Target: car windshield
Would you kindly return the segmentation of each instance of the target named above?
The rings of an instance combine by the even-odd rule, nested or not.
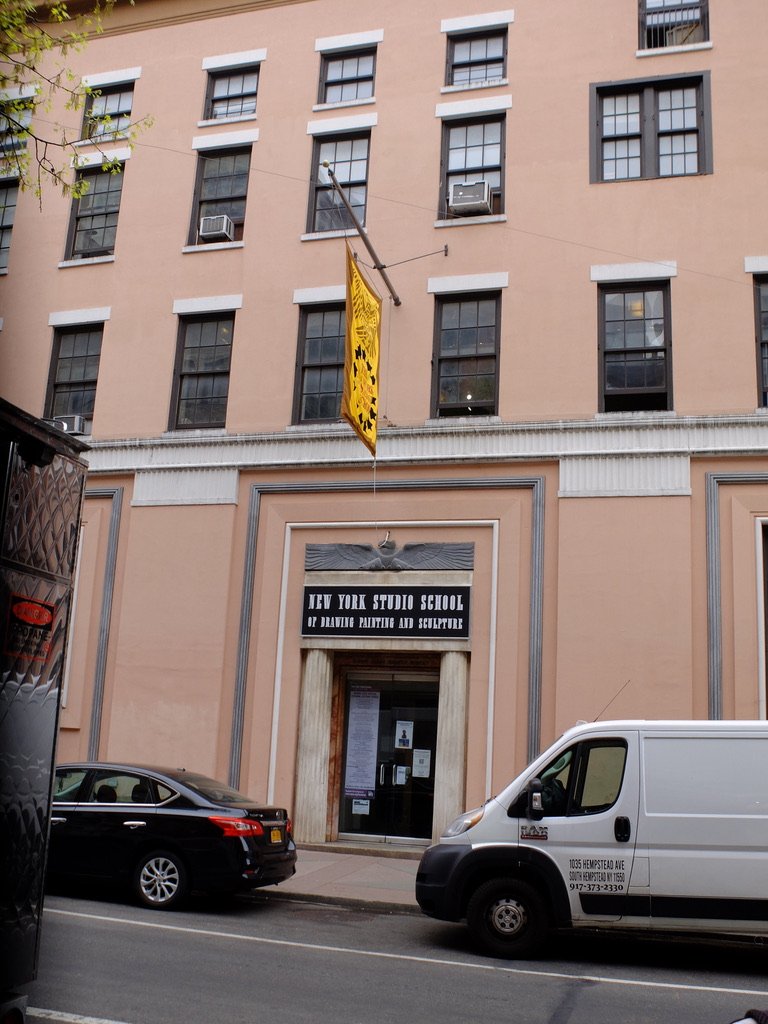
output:
[[[172,773],[172,777],[195,792],[207,799],[219,803],[244,804],[255,804],[259,802],[225,784],[200,774],[185,772]]]

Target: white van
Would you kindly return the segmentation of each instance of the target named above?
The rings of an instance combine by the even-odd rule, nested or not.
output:
[[[465,918],[476,940],[488,953],[509,958],[530,956],[541,948],[551,927],[611,928],[757,936],[768,934],[768,721],[617,721],[579,725],[568,731],[495,798],[455,820],[421,858],[415,894],[423,913],[442,920],[457,921]]]

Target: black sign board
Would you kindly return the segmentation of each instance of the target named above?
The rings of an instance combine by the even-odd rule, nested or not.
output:
[[[305,586],[301,632],[303,636],[322,637],[398,637],[452,639],[468,639],[469,633],[470,586],[369,586]]]

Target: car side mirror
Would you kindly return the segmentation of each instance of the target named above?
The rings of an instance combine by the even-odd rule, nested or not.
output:
[[[544,817],[544,812],[542,794],[542,781],[538,778],[534,778],[530,782],[527,788],[528,797],[527,812],[527,816],[530,820],[539,821]]]

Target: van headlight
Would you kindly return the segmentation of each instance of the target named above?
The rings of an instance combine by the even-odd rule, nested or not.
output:
[[[460,835],[476,825],[482,819],[484,812],[484,807],[480,807],[466,812],[450,823],[442,833],[442,837],[446,838]]]

